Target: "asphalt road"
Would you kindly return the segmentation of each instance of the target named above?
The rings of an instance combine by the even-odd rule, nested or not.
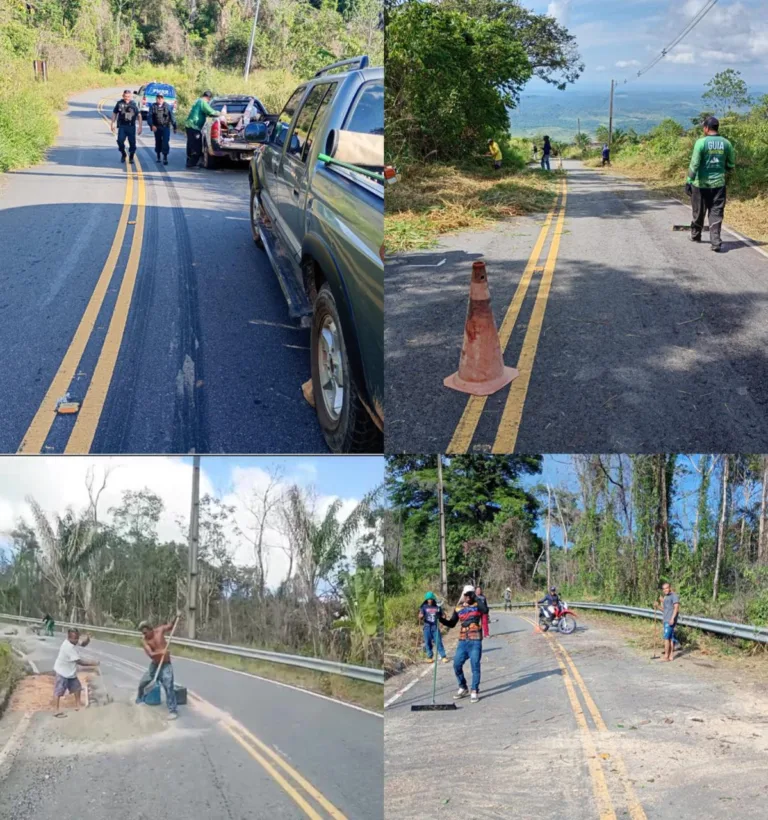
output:
[[[612,629],[582,623],[573,635],[553,637],[533,633],[532,611],[528,616],[497,613],[484,647],[479,703],[460,701],[455,711],[411,712],[411,704],[431,702],[431,667],[420,666],[409,677],[399,676],[388,684],[385,717],[385,815],[426,820],[462,817],[591,820],[670,820],[686,816],[706,820],[731,816],[763,818],[768,791],[768,699],[763,688],[717,673],[714,663],[695,661],[683,655],[671,664],[652,661],[648,652],[633,648]],[[451,665],[438,665],[437,703],[450,703],[457,688]]]
[[[738,450],[762,451],[768,447],[768,257],[724,231],[724,253],[717,255],[671,227],[690,222],[690,209],[674,201],[653,199],[640,184],[567,161],[566,205],[546,216],[518,218],[482,232],[447,236],[434,251],[405,254],[388,261],[385,298],[386,451],[391,452],[632,452]],[[506,320],[505,364],[520,368],[520,377],[484,402],[443,387],[443,379],[458,368],[473,260],[485,260],[497,328]]]
[[[108,114],[122,89],[107,89],[76,95],[60,119],[60,135],[44,164],[0,177],[0,393],[4,397],[0,435],[0,452],[40,452],[146,453],[189,452],[307,453],[327,451],[313,410],[302,397],[301,384],[310,377],[309,332],[289,319],[282,292],[265,255],[253,246],[249,227],[247,170],[232,165],[215,171],[186,168],[183,136],[173,137],[168,167],[156,164],[151,132],[145,128],[137,155],[142,175],[128,174],[97,104]],[[67,392],[83,405],[78,415],[55,415],[55,402]]]
[[[80,719],[70,712],[65,719],[55,719],[51,713],[35,712],[8,748],[7,743],[24,718],[21,712],[8,712],[0,721],[0,817],[18,820],[58,820],[75,816],[88,820],[154,820],[159,816],[175,820],[253,820],[265,818],[359,819],[383,820],[382,795],[383,740],[381,716],[238,672],[181,658],[173,659],[176,682],[188,687],[193,694],[188,705],[179,707],[179,720],[167,724],[165,706],[133,706],[137,682],[146,667],[144,653],[132,647],[95,640],[81,653],[101,660],[101,677],[94,680],[99,698],[108,691],[112,706],[90,705],[85,717],[96,722],[117,703],[125,709],[145,710],[133,719],[162,721],[161,730],[143,737],[96,742],[90,735],[62,740],[57,733],[63,720]],[[51,669],[63,636],[23,640],[29,657],[42,674]]]

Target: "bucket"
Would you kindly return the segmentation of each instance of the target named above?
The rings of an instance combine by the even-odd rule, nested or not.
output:
[[[161,704],[161,687],[158,683],[155,687],[144,696],[143,700],[145,704],[153,706]]]
[[[186,687],[174,684],[174,689],[178,706],[179,705],[187,705],[187,691]]]

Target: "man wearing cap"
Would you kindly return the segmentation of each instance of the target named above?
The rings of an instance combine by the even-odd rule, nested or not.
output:
[[[187,167],[197,167],[202,153],[202,128],[208,116],[218,117],[220,112],[216,111],[210,104],[213,92],[205,91],[202,96],[196,100],[191,109],[185,125],[187,137]]]
[[[170,134],[171,126],[176,134],[177,126],[173,109],[165,103],[163,94],[157,93],[155,102],[149,108],[147,122],[154,135],[155,141],[156,162],[160,162],[162,157],[163,164],[167,165],[170,142]]]
[[[721,226],[724,219],[724,210],[726,202],[726,174],[735,167],[735,154],[732,144],[719,134],[719,120],[711,115],[703,123],[704,137],[699,138],[694,145],[686,182],[686,192],[691,198],[692,212],[691,241],[700,242],[705,215],[709,215],[711,251],[721,252]]]
[[[434,592],[427,592],[419,609],[418,617],[423,626],[424,649],[427,655],[427,662],[431,662],[433,658],[433,643],[442,662],[447,663],[446,653],[443,645],[438,621],[442,614],[442,607],[438,605]]]
[[[454,658],[454,670],[459,686],[458,692],[453,698],[457,700],[467,696],[468,692],[467,683],[463,671],[466,660],[470,661],[472,673],[471,702],[476,703],[479,699],[479,687],[481,675],[482,642],[483,638],[482,625],[482,615],[488,613],[487,604],[477,599],[474,586],[470,584],[463,588],[462,596],[450,619],[440,617],[439,622],[451,629],[458,623],[460,624],[459,640]]]
[[[60,699],[69,692],[74,694],[77,708],[81,707],[81,696],[82,686],[77,676],[77,666],[90,668],[99,666],[99,661],[85,661],[81,659],[78,649],[78,643],[80,635],[77,629],[72,628],[67,631],[67,636],[60,648],[58,655],[54,664],[55,680],[53,693],[56,700],[56,711],[59,712]]]
[[[177,703],[174,685],[174,678],[170,655],[164,635],[173,631],[175,621],[155,627],[149,621],[145,620],[140,623],[138,627],[143,636],[143,647],[151,662],[149,667],[139,682],[136,704],[143,702],[145,688],[154,680],[158,665],[162,664],[158,678],[165,691],[166,697],[166,702],[169,712],[169,720],[177,720]],[[181,616],[177,613],[176,620]]]

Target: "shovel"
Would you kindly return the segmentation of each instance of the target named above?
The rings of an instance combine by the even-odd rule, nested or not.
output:
[[[177,616],[174,622],[174,624],[163,654],[159,663],[153,680],[145,689],[143,695],[144,698],[156,688],[160,672],[165,659],[165,655],[169,646],[170,646],[172,640],[179,620],[179,616]]]

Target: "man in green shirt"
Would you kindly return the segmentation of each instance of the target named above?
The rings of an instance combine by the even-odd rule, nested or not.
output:
[[[692,155],[686,183],[686,191],[691,197],[692,210],[691,241],[700,242],[705,215],[709,214],[711,250],[721,252],[721,229],[726,201],[726,173],[735,168],[735,156],[733,147],[729,141],[719,135],[719,121],[714,117],[708,117],[703,124],[704,136],[696,141]]]
[[[219,116],[219,112],[210,105],[211,91],[205,91],[202,96],[196,100],[191,109],[185,125],[187,140],[187,167],[197,167],[202,151],[202,128],[208,116]]]

